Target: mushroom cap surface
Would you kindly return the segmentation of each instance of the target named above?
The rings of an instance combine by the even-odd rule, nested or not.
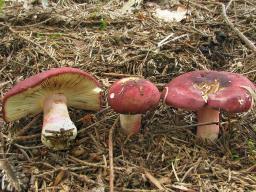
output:
[[[256,89],[253,83],[248,79],[240,74],[228,72],[208,71],[192,71],[179,76],[170,81],[166,86],[162,94],[162,98],[166,104],[177,108],[181,108],[189,110],[197,111],[206,106],[216,109],[221,109],[225,111],[235,113],[248,111],[252,107],[253,103],[253,99],[250,93],[246,89],[240,86],[248,86],[254,90]]]
[[[139,114],[144,113],[157,105],[158,105],[160,98],[160,93],[156,86],[154,84],[147,80],[142,78],[134,77],[127,77],[129,78],[124,78],[117,81],[111,86],[108,92],[108,101],[109,105],[113,108],[114,111],[123,114]]]
[[[67,67],[63,67],[59,68],[54,68],[40,73],[30,77],[18,83],[11,89],[6,93],[3,99],[3,114],[4,120],[8,122],[11,121],[17,120],[28,115],[36,114],[42,112],[44,100],[49,96],[53,94],[62,94],[66,97],[67,101],[67,105],[76,108],[90,110],[99,110],[101,106],[101,90],[99,82],[93,77],[89,74],[81,70],[75,68]]]

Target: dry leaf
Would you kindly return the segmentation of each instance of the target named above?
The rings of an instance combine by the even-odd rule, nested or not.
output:
[[[170,11],[166,9],[164,10],[158,8],[156,9],[154,14],[153,15],[157,18],[162,20],[166,22],[179,22],[183,20],[186,16],[186,15],[188,12],[188,10],[181,6],[179,6],[176,11]]]
[[[70,152],[73,156],[78,157],[84,154],[85,154],[85,149],[83,147],[79,146],[78,147],[74,147],[71,151],[72,152]]]
[[[56,186],[62,181],[66,174],[66,171],[64,170],[60,170],[60,171],[57,175],[54,181],[53,186]]]
[[[87,114],[85,115],[77,121],[79,122],[81,121],[85,124],[93,124],[91,123],[95,122],[96,118],[93,114]]]

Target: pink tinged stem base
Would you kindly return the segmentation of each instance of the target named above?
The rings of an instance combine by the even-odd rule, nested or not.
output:
[[[120,121],[121,129],[129,136],[130,136],[139,132],[141,125],[141,119],[142,115],[140,114],[130,115],[120,114]]]
[[[74,140],[77,134],[77,129],[73,122],[71,120],[69,116],[68,109],[66,103],[67,101],[65,96],[61,94],[55,94],[50,96],[45,99],[43,104],[44,114],[43,126],[41,138],[43,144],[52,149],[57,150],[63,150],[68,148],[73,140]]]
[[[209,140],[213,141],[217,139],[218,138],[219,130],[219,124],[209,124],[211,125],[206,125],[198,126],[197,129],[197,136],[200,138]],[[198,124],[205,123],[219,122],[219,117],[220,113],[219,110],[216,110],[208,108],[204,108],[200,110],[197,113]]]

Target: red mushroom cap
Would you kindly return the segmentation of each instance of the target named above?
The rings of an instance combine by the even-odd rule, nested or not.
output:
[[[92,110],[98,110],[101,105],[101,91],[99,82],[93,77],[89,74],[81,70],[75,68],[67,67],[63,67],[61,68],[54,68],[35,75],[28,78],[18,83],[10,90],[6,93],[3,99],[3,116],[6,121],[11,121],[16,120],[27,115],[34,114],[38,113],[42,111],[42,105],[44,98],[52,94],[62,94],[66,96],[67,100],[67,105],[78,108]]]
[[[249,110],[253,104],[253,100],[251,94],[245,89],[240,86],[246,86],[250,87],[255,91],[255,87],[253,83],[245,77],[239,74],[229,72],[207,71],[194,71],[179,76],[174,79],[166,85],[165,89],[162,94],[165,103],[169,105],[174,107],[187,109],[196,111],[206,106],[217,109],[222,109],[228,112],[243,112]]]
[[[108,97],[108,102],[109,104],[113,109],[115,111],[122,114],[140,114],[145,112],[156,106],[159,102],[160,98],[160,94],[159,91],[155,85],[149,81],[141,78],[134,77],[130,77],[128,78],[124,78],[115,82],[111,87],[109,90]]]

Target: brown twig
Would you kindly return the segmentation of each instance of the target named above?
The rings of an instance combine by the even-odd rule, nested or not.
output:
[[[17,144],[12,144],[19,148],[26,149],[34,149],[46,147],[43,145],[31,146],[27,147],[29,146],[24,146]]]
[[[128,77],[143,77],[139,75],[124,74],[112,73],[101,73],[101,75],[109,76],[114,77],[121,77],[119,78]]]
[[[81,160],[70,155],[69,154],[67,160],[69,160],[77,162],[81,164],[82,165],[89,166],[89,167],[104,168],[110,168],[105,166],[105,165],[97,163],[93,163],[82,160]],[[119,167],[114,167],[114,169],[119,170],[125,170],[125,168]]]
[[[227,15],[226,12],[227,11],[225,5],[222,3],[217,3],[221,5],[222,9],[222,15],[227,25],[236,33],[247,46],[249,48],[253,51],[256,52],[256,48],[254,44],[241,32],[235,27],[233,23],[229,20]]]
[[[70,174],[73,175],[79,179],[80,181],[88,183],[95,184],[96,182],[88,177],[88,176],[82,174],[78,174],[74,172],[70,171]]]
[[[36,138],[39,138],[41,135],[41,133],[38,133],[36,134],[24,136],[18,136],[13,138],[13,141],[17,142],[18,141],[30,141]]]
[[[152,174],[145,170],[145,175],[149,180],[152,184],[153,184],[161,191],[165,190],[164,189],[164,188],[158,180],[158,179],[153,176]]]
[[[153,189],[155,190],[143,189],[135,189],[121,188],[114,188],[118,191],[127,192],[159,192],[158,188],[157,190]],[[170,192],[174,192],[171,190],[171,191],[169,190]]]
[[[117,117],[109,132],[109,164],[110,176],[109,180],[110,192],[114,192],[114,173],[113,158],[113,132],[119,120],[119,117]]]
[[[218,122],[207,122],[205,123],[200,123],[187,125],[181,126],[173,126],[176,128],[188,128],[198,126],[210,125],[214,124],[218,125],[220,123]]]
[[[27,130],[31,128],[31,127],[38,119],[40,115],[36,115],[29,123],[20,130],[17,132],[15,136],[17,137],[23,135],[25,133],[26,133]]]

